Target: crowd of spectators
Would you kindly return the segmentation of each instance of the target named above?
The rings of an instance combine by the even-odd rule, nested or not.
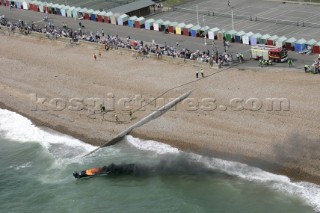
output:
[[[194,51],[180,46],[178,42],[173,47],[166,44],[157,44],[153,41],[148,43],[140,40],[131,39],[130,36],[124,39],[119,37],[118,35],[113,35],[105,34],[102,29],[95,32],[87,31],[84,25],[79,21],[79,28],[75,30],[70,28],[64,22],[63,26],[59,27],[48,21],[47,16],[41,21],[45,23],[41,28],[35,23],[28,24],[28,23],[20,20],[17,22],[8,21],[4,16],[0,16],[0,24],[7,26],[10,32],[14,31],[17,29],[21,32],[28,34],[32,32],[44,33],[50,39],[57,39],[61,37],[69,38],[71,42],[79,42],[80,40],[90,42],[100,43],[105,45],[106,50],[113,49],[123,48],[135,50],[140,54],[145,55],[153,54],[159,57],[164,56],[168,56],[177,58],[181,58],[185,60],[191,60],[208,63],[212,66],[213,64],[226,65],[230,65],[232,62],[232,55],[225,53],[219,54],[218,51],[212,50],[203,51],[197,50]]]

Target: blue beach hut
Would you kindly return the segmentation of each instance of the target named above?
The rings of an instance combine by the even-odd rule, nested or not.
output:
[[[194,26],[191,28],[191,36],[193,37],[197,37],[199,34],[199,30],[202,28],[198,25]]]
[[[145,29],[149,30],[153,30],[153,24],[155,20],[151,18],[151,19],[146,20],[145,25]]]
[[[307,45],[306,46],[307,41],[305,39],[301,39],[297,41],[296,41],[294,45],[296,53],[297,52],[303,51],[305,50]]]
[[[128,26],[130,27],[134,27],[134,25],[137,18],[138,20],[138,17],[137,16],[133,16],[129,18],[128,21]]]
[[[235,42],[240,43],[242,42],[242,38],[245,34],[245,32],[244,31],[240,31],[236,33],[234,39],[235,37]]]

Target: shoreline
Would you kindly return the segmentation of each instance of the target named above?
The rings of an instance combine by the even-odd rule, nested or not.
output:
[[[46,47],[52,56],[46,55],[43,62],[35,64],[37,56],[30,55],[23,57],[24,48],[18,52],[15,48],[8,50],[9,54],[0,56],[0,61],[3,60],[5,70],[0,73],[3,79],[0,83],[0,90],[4,91],[0,100],[0,107],[16,112],[28,118],[37,126],[43,126],[74,137],[91,144],[98,145],[104,142],[125,128],[127,124],[119,125],[97,120],[88,119],[85,112],[72,113],[67,111],[59,112],[33,112],[25,104],[28,93],[33,92],[54,97],[59,94],[63,97],[82,96],[92,97],[91,95],[103,96],[101,89],[122,95],[138,93],[159,94],[165,89],[194,78],[194,68],[190,65],[182,66],[178,64],[149,59],[142,62],[127,55],[121,55],[126,60],[118,64],[119,51],[106,52],[106,61],[100,61],[102,68],[96,64],[92,65],[91,57],[87,58],[88,47],[80,47],[68,48],[61,44],[54,45],[49,41],[43,40],[39,42],[34,38],[10,38],[0,35],[4,40],[13,39],[18,43],[28,46],[32,45],[40,52],[34,54],[41,55],[41,49]],[[245,112],[238,113],[230,112],[169,112],[160,118],[132,132],[133,136],[143,139],[150,139],[169,144],[183,151],[192,152],[199,154],[243,163],[263,169],[270,172],[287,176],[296,181],[306,181],[320,184],[320,171],[317,167],[319,159],[312,159],[318,154],[319,146],[312,150],[309,146],[307,151],[310,155],[305,158],[292,153],[289,145],[284,144],[284,148],[290,150],[285,153],[288,157],[288,162],[277,162],[278,156],[273,153],[278,144],[274,140],[284,141],[291,132],[303,125],[301,134],[319,138],[319,122],[311,119],[319,114],[318,107],[314,109],[305,109],[299,105],[293,112],[259,112],[255,113]],[[299,89],[306,92],[311,88],[318,87],[317,81],[311,78],[318,78],[302,73],[276,72],[261,72],[246,70],[236,71],[231,69],[211,78],[204,79],[182,89],[198,88],[192,97],[207,97],[213,92],[218,100],[224,100],[225,96],[232,97],[235,93],[249,98],[252,88],[247,86],[249,82],[263,87],[259,93],[260,97],[268,95],[263,92],[274,79],[283,78],[284,84],[289,87],[286,95],[291,95],[295,104],[304,92],[295,95],[291,92],[297,82],[302,82]],[[81,58],[78,65],[74,69],[65,63],[68,55]],[[302,124],[287,129],[290,123],[295,120]],[[150,112],[140,112],[136,115],[139,119]],[[274,85],[274,92],[280,89],[286,89],[281,85]],[[176,97],[182,90],[172,92],[170,97]],[[88,73],[80,70],[90,68],[96,73]],[[103,70],[105,65],[112,67],[106,74]],[[212,74],[212,70],[205,68],[205,74]],[[122,79],[129,74],[131,82]],[[59,89],[74,83],[72,88]],[[26,68],[22,69],[17,63],[21,62]],[[57,58],[58,62],[51,62],[53,56]],[[153,85],[159,79],[163,84]],[[255,129],[253,123],[263,126]],[[112,70],[119,70],[125,73],[112,72]],[[295,112],[304,112],[295,117]],[[315,125],[313,129],[308,129],[311,124]],[[15,61],[13,68],[8,65]],[[214,89],[205,84],[215,85]],[[275,128],[281,133],[274,133]],[[144,85],[139,84],[143,78]],[[297,160],[302,162],[295,166]],[[65,70],[60,67],[69,66]],[[8,76],[9,69],[13,72]],[[309,160],[313,167],[308,166]],[[100,79],[107,79],[105,83]],[[315,93],[313,98],[319,97]],[[305,114],[313,112],[311,116]],[[277,121],[283,124],[278,126]],[[275,126],[268,129],[271,124]],[[5,46],[5,41],[0,43]],[[313,103],[318,103],[316,98]],[[66,54],[59,51],[67,51]],[[17,58],[10,54],[16,54]],[[303,103],[307,100],[299,100]],[[236,144],[240,140],[242,144]]]

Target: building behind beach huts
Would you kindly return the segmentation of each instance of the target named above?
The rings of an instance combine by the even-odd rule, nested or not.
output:
[[[150,11],[150,7],[155,5],[155,2],[151,0],[140,0],[134,2],[110,9],[113,13],[128,14],[126,15],[133,16],[139,16],[137,17],[145,16],[149,15],[151,10]]]

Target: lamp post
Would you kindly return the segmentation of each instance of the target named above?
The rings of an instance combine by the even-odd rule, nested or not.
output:
[[[197,18],[197,22],[198,26],[200,26],[199,21],[198,7],[198,5],[196,5]]]
[[[207,44],[207,40],[206,33],[204,30],[204,44],[206,47]],[[205,19],[203,15],[203,28],[205,28]]]
[[[234,22],[233,13],[233,9],[231,9],[231,13],[232,21],[232,30],[234,30]]]

